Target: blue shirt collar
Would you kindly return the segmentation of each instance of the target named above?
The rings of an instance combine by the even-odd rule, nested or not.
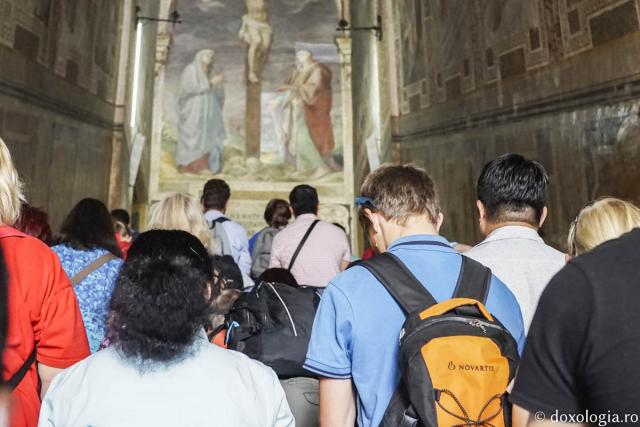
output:
[[[391,251],[397,249],[399,244],[400,245],[404,243],[424,241],[444,243],[450,247],[450,251],[454,251],[447,239],[441,236],[437,235],[429,235],[426,234],[422,235],[415,235],[407,236],[400,238],[396,240],[389,246],[388,251]],[[421,247],[421,249],[432,249],[436,250],[447,251],[447,248],[440,246],[421,246],[419,245],[415,247]],[[400,248],[405,247],[410,247],[408,246],[400,246]]]

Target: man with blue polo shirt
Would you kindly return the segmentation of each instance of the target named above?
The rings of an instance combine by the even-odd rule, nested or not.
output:
[[[320,375],[320,425],[335,427],[345,426],[352,427],[357,419],[359,426],[379,426],[400,377],[398,366],[399,334],[405,318],[402,310],[372,274],[363,267],[355,266],[333,278],[326,289],[316,315],[306,361],[305,368]],[[383,166],[368,175],[361,188],[361,196],[358,201],[366,219],[371,244],[380,251],[388,251],[396,255],[439,302],[452,297],[461,267],[462,258],[438,232],[443,220],[435,185],[425,170],[411,166]],[[521,353],[524,343],[524,329],[520,309],[514,296],[502,282],[493,276],[486,302],[488,310],[499,319],[516,340]]]

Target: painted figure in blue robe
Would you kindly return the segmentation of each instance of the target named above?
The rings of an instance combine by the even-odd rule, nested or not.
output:
[[[223,75],[216,72],[213,65],[215,54],[210,48],[198,52],[192,62],[186,66],[181,75],[178,97],[178,129],[176,153],[176,163],[180,172],[185,173],[216,174],[222,169],[222,158],[223,148],[226,137],[223,115],[224,99]]]

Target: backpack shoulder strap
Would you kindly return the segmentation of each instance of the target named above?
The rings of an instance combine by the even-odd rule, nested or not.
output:
[[[313,221],[313,222],[307,230],[305,234],[300,242],[293,255],[287,269],[290,271],[292,268],[300,252],[307,240],[311,233],[315,227],[320,221],[321,220],[317,219]]]
[[[22,380],[26,375],[36,360],[37,351],[35,347],[32,352],[29,356],[23,363],[19,369],[7,380],[5,384],[9,389],[11,391],[15,390]]]
[[[220,224],[223,223],[230,221],[230,219],[226,217],[222,216],[212,221],[212,228],[214,228],[216,223],[217,224],[220,223]]]
[[[485,303],[487,298],[491,282],[492,276],[491,270],[480,263],[470,258],[463,255],[461,269],[458,280],[453,296],[455,298],[470,298]]]
[[[117,258],[109,252],[107,253],[99,257],[91,263],[84,268],[70,279],[72,285],[75,286],[83,280],[89,275],[93,272],[101,267],[108,262]]]
[[[424,288],[420,282],[398,257],[388,252],[385,252],[368,260],[353,264],[349,267],[357,265],[364,267],[374,275],[391,295],[407,315],[418,310],[423,310],[438,303],[429,292]]]

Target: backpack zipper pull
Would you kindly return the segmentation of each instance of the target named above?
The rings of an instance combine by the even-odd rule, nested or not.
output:
[[[469,322],[470,325],[481,329],[484,335],[485,333],[485,336],[487,332],[485,327],[480,321],[476,320],[473,320]]]

